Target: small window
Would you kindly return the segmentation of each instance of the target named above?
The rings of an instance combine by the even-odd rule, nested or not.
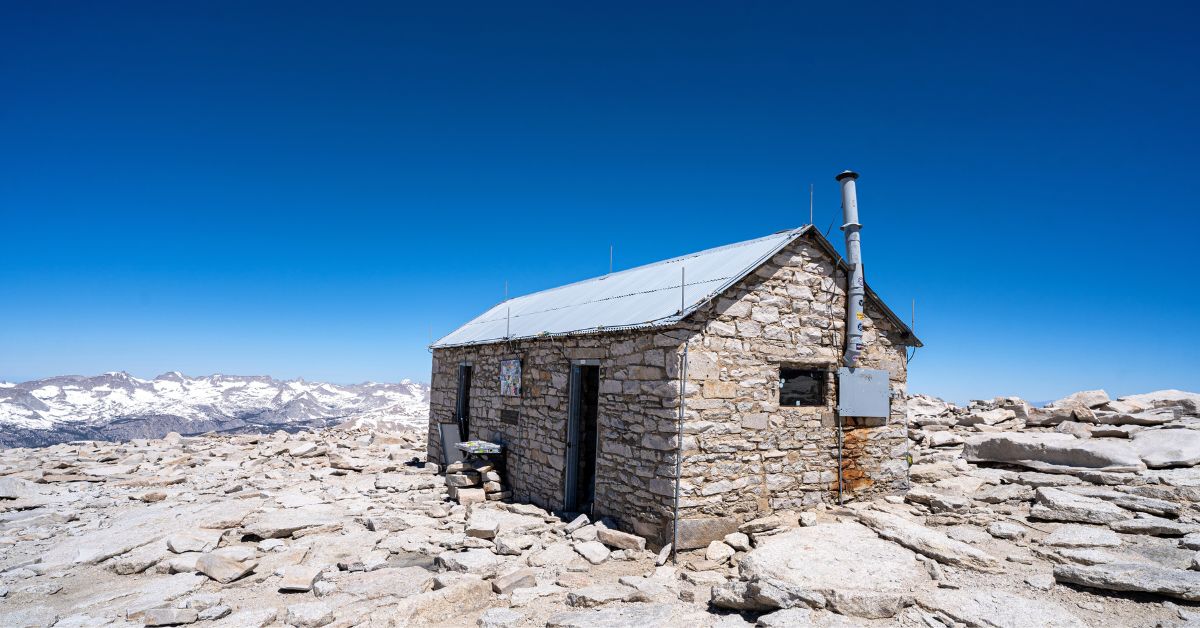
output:
[[[825,406],[826,371],[819,369],[809,369],[781,367],[779,379],[779,403],[781,407],[810,406]]]

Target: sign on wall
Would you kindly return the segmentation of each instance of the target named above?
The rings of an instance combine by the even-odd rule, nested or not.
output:
[[[500,392],[501,396],[506,396],[521,397],[521,359],[506,359],[501,361],[500,366]]]

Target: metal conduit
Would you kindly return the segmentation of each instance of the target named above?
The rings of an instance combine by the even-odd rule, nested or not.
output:
[[[687,376],[689,343],[686,339],[680,360],[679,379],[679,404],[677,438],[677,447],[675,469],[675,478],[673,512],[672,522],[673,526],[671,555],[673,564],[677,564],[679,516],[679,507],[683,450],[683,426],[686,406],[685,395]],[[681,268],[681,309],[684,303],[685,269]]]
[[[676,454],[673,520],[672,551],[672,563],[677,565],[679,516],[680,487],[681,483],[681,466],[683,454],[683,425],[685,418],[685,393],[688,363],[688,343],[685,342],[683,354],[680,359],[681,364],[680,371],[679,416],[677,437],[678,447]]]

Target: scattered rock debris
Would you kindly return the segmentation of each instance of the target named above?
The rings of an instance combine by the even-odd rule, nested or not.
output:
[[[710,545],[672,555],[612,521],[507,502],[512,495],[496,468],[460,463],[443,476],[424,462],[425,433],[345,427],[291,434],[182,436],[115,443],[80,441],[39,449],[0,449],[0,625],[5,626],[684,626],[997,626],[1182,625],[1200,616],[1200,463],[1200,395],[1167,391],[1112,400],[1102,391],[1086,391],[1039,409],[1011,396],[957,407],[927,396],[909,400],[910,488],[909,494],[748,519]]]

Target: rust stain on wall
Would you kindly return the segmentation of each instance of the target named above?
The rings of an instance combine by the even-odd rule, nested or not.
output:
[[[843,493],[851,493],[869,488],[875,483],[867,474],[860,462],[864,454],[869,436],[869,429],[865,428],[857,429],[844,429],[843,434],[841,482],[843,482]],[[829,489],[836,494],[838,490],[838,479],[835,478]]]

